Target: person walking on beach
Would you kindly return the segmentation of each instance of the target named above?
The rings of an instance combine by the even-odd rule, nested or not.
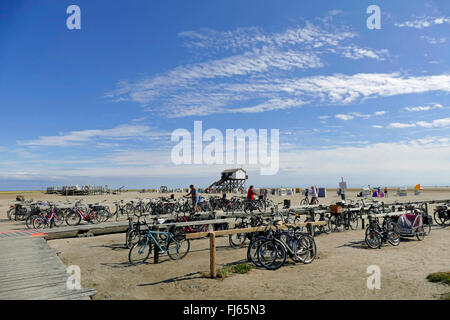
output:
[[[197,192],[193,185],[190,185],[190,192],[184,196],[186,198],[191,197],[193,209],[193,213],[198,212],[198,205],[197,207],[198,199]]]
[[[388,191],[387,187],[385,187],[384,192],[384,197],[386,197],[387,199],[388,195]]]
[[[312,186],[311,189],[311,200],[310,204],[316,204],[317,198],[317,188],[314,186]]]

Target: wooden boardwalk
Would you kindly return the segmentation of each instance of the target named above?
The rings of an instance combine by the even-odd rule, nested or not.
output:
[[[66,271],[66,267],[53,249],[49,247],[44,238],[40,236],[31,236],[29,233],[23,232],[20,234],[8,234],[8,236],[0,238],[0,300],[88,300],[97,292],[92,289],[82,288],[78,290],[71,290],[67,288],[66,282],[70,275]]]

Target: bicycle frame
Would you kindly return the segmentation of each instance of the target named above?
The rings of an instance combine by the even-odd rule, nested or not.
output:
[[[172,233],[168,232],[155,231],[149,230],[146,236],[145,244],[138,250],[140,251],[144,251],[147,245],[149,245],[149,239],[155,244],[162,253],[166,253],[166,252],[170,251],[163,248],[162,248],[157,240],[153,235],[153,234],[160,235],[165,235],[166,237],[164,240],[164,247],[166,247],[169,241],[172,240],[176,241],[173,237]]]

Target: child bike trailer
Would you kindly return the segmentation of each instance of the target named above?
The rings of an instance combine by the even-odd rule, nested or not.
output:
[[[423,225],[423,220],[421,214],[402,214],[398,219],[397,223],[397,227],[399,232],[402,237],[412,237],[416,236],[419,241],[424,240],[425,233]]]

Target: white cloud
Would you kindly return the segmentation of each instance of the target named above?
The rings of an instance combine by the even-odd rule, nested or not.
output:
[[[398,73],[385,74],[381,73],[360,73],[352,75],[337,74],[326,76],[317,76],[298,78],[280,78],[270,76],[255,78],[239,78],[234,83],[226,82],[214,83],[210,82],[197,84],[193,82],[181,87],[167,85],[155,91],[154,80],[140,82],[134,85],[127,85],[128,90],[122,98],[147,104],[148,108],[155,111],[159,111],[171,117],[181,117],[193,115],[206,115],[233,112],[260,112],[299,106],[307,104],[349,104],[368,99],[416,93],[422,93],[434,91],[450,92],[450,75],[446,74],[426,76],[403,76]],[[247,107],[235,108],[235,104],[247,104]],[[263,100],[255,104],[254,100]],[[281,102],[280,107],[275,104]]]
[[[420,29],[431,27],[433,25],[435,25],[450,24],[450,17],[421,17],[414,20],[408,21],[401,23],[395,23],[395,26],[400,27],[406,27]]]
[[[387,126],[390,128],[407,128],[416,127],[416,124],[412,123],[406,124],[408,123],[392,123]]]
[[[432,184],[447,183],[450,179],[450,172],[448,168],[448,159],[450,159],[450,139],[446,137],[427,137],[416,140],[384,143],[367,143],[367,141],[347,141],[351,146],[300,149],[286,148],[280,155],[280,173],[276,176],[269,178],[259,176],[253,167],[249,167],[251,181],[259,181],[262,186],[269,184],[281,184],[285,185],[296,184],[291,181],[308,181],[318,184],[324,184],[336,181],[343,175],[351,185],[382,184]],[[87,178],[118,178],[121,182],[125,179],[153,179],[157,177],[177,181],[181,179],[200,180],[208,182],[226,166],[185,165],[181,166],[174,166],[170,160],[170,152],[135,150],[123,150],[103,159],[101,163],[95,162],[93,166],[76,168],[62,168],[57,164],[51,168],[43,168],[39,166],[32,166],[27,162],[17,163],[6,171],[0,168],[0,177],[30,179],[48,178],[57,179],[67,178],[72,181],[80,177]]]
[[[368,58],[382,60],[389,56],[387,49],[373,49],[360,47],[351,41],[359,36],[347,27],[337,27],[328,22],[322,21],[321,25],[315,25],[307,21],[304,26],[288,28],[280,32],[265,32],[258,28],[244,28],[221,32],[209,29],[194,31],[186,31],[179,34],[185,41],[186,46],[194,49],[196,53],[203,48],[208,49],[207,53],[211,58],[215,52],[220,51],[219,58],[177,67],[164,73],[134,81],[119,81],[116,89],[104,95],[116,101],[132,101],[140,103],[150,110],[165,114],[169,117],[182,117],[234,112],[258,112],[297,107],[309,102],[299,97],[299,88],[295,85],[295,81],[302,80],[295,71],[319,68],[325,65],[324,56],[332,54],[356,60]],[[359,97],[358,92],[350,91],[342,103],[350,102]],[[333,102],[340,99],[342,89],[328,94]],[[223,52],[232,54],[224,57]],[[297,74],[297,78],[292,78],[292,74]],[[236,105],[243,106],[236,109]]]
[[[363,114],[356,112],[351,112],[348,114],[347,115],[343,114],[338,114],[334,116],[337,118],[346,121],[346,120],[350,120],[355,118],[359,118],[368,119],[372,117],[372,115],[376,116],[380,116],[385,114],[388,112],[383,110],[384,111],[377,111],[372,114]]]
[[[354,116],[350,115],[340,114],[336,114],[335,117],[341,120],[346,121],[353,119],[354,119]]]
[[[63,134],[56,136],[40,136],[37,140],[23,141],[18,142],[19,145],[30,146],[56,146],[63,147],[83,144],[88,142],[95,138],[100,138],[114,140],[125,140],[138,137],[156,138],[167,135],[170,133],[153,130],[148,126],[137,125],[120,125],[111,129],[97,130],[99,129],[89,130],[73,131],[67,134]]]
[[[380,129],[384,127],[380,125],[372,125],[373,128]]]
[[[405,107],[404,110],[411,112],[427,111],[435,109],[440,109],[444,107],[441,104],[437,103],[434,104],[422,106],[410,107]]]
[[[450,118],[444,118],[442,119],[437,119],[430,122],[424,121],[420,121],[413,123],[392,123],[387,127],[394,128],[403,128],[420,127],[429,128],[446,127],[450,126]]]
[[[446,43],[447,39],[446,37],[442,37],[438,38],[427,36],[421,36],[420,38],[427,41],[430,44],[439,44]]]

